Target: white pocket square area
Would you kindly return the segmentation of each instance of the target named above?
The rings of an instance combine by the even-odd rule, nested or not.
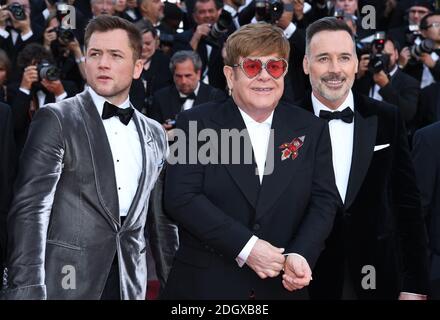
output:
[[[390,144],[384,144],[382,145],[378,145],[374,146],[374,152],[381,150],[390,146]]]

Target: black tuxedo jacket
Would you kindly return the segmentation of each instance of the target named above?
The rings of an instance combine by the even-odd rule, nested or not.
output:
[[[384,87],[379,90],[379,94],[382,96],[384,101],[390,104],[392,104],[398,107],[406,123],[408,123],[412,120],[416,113],[419,94],[420,90],[420,86],[419,82],[410,76],[398,69],[390,79],[390,82]],[[371,74],[367,73],[365,76],[355,82],[355,88],[358,92],[368,96],[375,83],[374,82]]]
[[[421,90],[418,105],[417,113],[414,120],[414,128],[421,128],[438,121],[440,118],[440,82],[435,82]]]
[[[181,105],[180,97],[175,85],[171,85],[160,90],[154,95],[152,108],[148,116],[162,124],[168,119],[175,119],[176,117],[181,111],[182,103]],[[226,98],[226,94],[222,91],[205,84],[201,82],[199,90],[192,107],[194,107],[204,103],[223,100]]]
[[[313,268],[332,226],[337,207],[337,196],[334,186],[334,176],[331,164],[331,150],[328,129],[325,124],[302,110],[280,102],[274,112],[272,125],[274,136],[273,149],[269,143],[268,154],[273,156],[273,172],[267,171],[261,186],[254,161],[244,162],[243,142],[238,150],[232,150],[232,156],[228,158],[226,154],[230,146],[212,144],[211,154],[219,156],[218,163],[177,164],[168,166],[165,188],[165,204],[168,214],[179,223],[180,245],[164,293],[164,298],[177,299],[248,299],[253,296],[257,299],[287,299],[304,298],[305,290],[290,292],[283,288],[280,277],[262,280],[246,265],[240,268],[235,259],[253,234],[275,246],[285,248],[286,253],[297,253],[303,256]],[[208,128],[220,135],[221,130],[242,130],[246,128],[238,107],[229,99],[222,103],[211,103],[181,113],[176,126],[189,133],[190,121],[197,121],[197,131]],[[282,161],[280,145],[304,135],[304,143],[295,159],[289,158]],[[244,131],[244,144],[251,148],[249,135]],[[192,144],[194,137],[187,137],[187,143]],[[240,164],[230,161],[239,157]]]
[[[6,244],[6,219],[12,195],[12,188],[14,177],[16,162],[15,152],[14,147],[13,126],[12,114],[9,106],[0,102],[0,271],[2,271],[2,262],[4,261]]]
[[[148,110],[151,106],[145,102],[146,98],[152,98],[154,93],[160,89],[170,85],[173,83],[173,77],[169,69],[169,65],[170,59],[161,50],[156,50],[152,57],[150,66],[148,70],[143,70],[140,77],[132,81],[132,83],[129,94],[131,102],[137,110],[141,111],[144,107]],[[145,87],[143,81],[146,81],[147,86]]]
[[[421,192],[422,207],[429,234],[430,264],[430,278],[432,293],[436,291],[436,296],[431,298],[438,299],[440,298],[439,294],[440,290],[439,285],[440,271],[439,267],[440,263],[440,223],[439,219],[440,209],[440,185],[439,181],[440,167],[440,154],[438,146],[440,145],[440,123],[435,123],[420,130],[414,135],[413,150],[413,157],[418,184]],[[436,284],[434,289],[433,284]]]
[[[427,293],[427,251],[426,234],[420,206],[420,195],[416,185],[414,170],[410,155],[404,126],[397,108],[388,104],[374,100],[362,95],[354,94],[355,113],[354,118],[354,134],[352,162],[345,203],[340,200],[340,206],[332,233],[326,243],[327,246],[320,258],[314,271],[310,290],[312,298],[337,299],[341,297],[344,275],[344,262],[348,261],[349,271],[358,299],[396,299],[401,291],[423,294]],[[375,283],[377,289],[363,290],[362,279],[367,274],[362,272],[364,266],[374,266],[376,274]],[[313,112],[311,95],[300,104],[306,109]],[[375,146],[384,146],[375,152]]]
[[[212,46],[212,50],[210,55],[208,58],[208,54],[205,41],[202,38],[198,46],[196,51],[199,55],[202,61],[202,75],[203,77],[206,67],[208,67],[208,72],[209,84],[221,90],[226,90],[226,80],[223,73],[223,65],[224,67],[223,59],[221,53],[221,49],[223,45],[224,39],[220,40],[220,47]],[[193,29],[180,33],[175,35],[175,40],[173,46],[173,52],[176,52],[180,50],[193,50],[189,43],[194,33]]]

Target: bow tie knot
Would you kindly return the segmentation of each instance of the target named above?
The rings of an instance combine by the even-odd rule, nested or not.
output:
[[[182,105],[183,104],[187,101],[185,100],[195,100],[196,98],[196,96],[194,92],[193,92],[188,95],[184,97],[180,97],[180,101]]]
[[[352,123],[353,121],[354,114],[352,110],[348,107],[341,111],[335,111],[333,112],[329,111],[321,110],[319,114],[319,117],[327,120],[328,121],[338,119],[343,121],[347,123]]]
[[[128,125],[133,115],[134,111],[134,109],[130,107],[125,109],[119,108],[116,106],[106,101],[104,104],[104,106],[102,114],[102,119],[108,119],[114,116],[117,116],[124,125]]]

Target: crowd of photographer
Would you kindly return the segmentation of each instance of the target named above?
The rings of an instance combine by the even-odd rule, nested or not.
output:
[[[84,67],[84,29],[90,19],[103,14],[119,16],[135,24],[142,34],[143,41],[142,54],[144,66],[140,77],[131,83],[130,100],[134,107],[146,115],[160,122],[171,136],[178,113],[205,102],[226,99],[228,92],[224,73],[224,44],[229,35],[243,25],[263,21],[279,26],[290,43],[289,63],[282,100],[292,103],[303,99],[310,91],[310,82],[303,70],[303,58],[305,54],[305,28],[322,17],[333,16],[346,22],[356,36],[356,46],[359,63],[354,89],[362,94],[398,106],[403,117],[410,142],[416,130],[440,120],[440,10],[436,12],[438,1],[422,0],[189,0],[175,3],[156,0],[0,0],[0,112],[9,105],[8,125],[0,126],[0,137],[13,137],[4,143],[0,140],[0,155],[0,170],[7,175],[0,175],[0,235],[5,235],[6,219],[15,164],[24,145],[34,113],[48,103],[57,102],[82,92],[86,88],[87,76]],[[168,255],[158,262],[168,266],[178,245],[177,232],[168,233],[169,241]],[[362,8],[370,4],[375,8],[374,27],[365,22],[365,13]],[[159,182],[152,194],[152,202],[162,199],[162,187]],[[152,204],[150,210],[163,210],[161,205]],[[157,274],[163,284],[168,274]]]

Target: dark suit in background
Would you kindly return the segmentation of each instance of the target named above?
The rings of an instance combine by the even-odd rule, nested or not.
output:
[[[421,194],[422,207],[429,235],[430,263],[430,292],[429,297],[436,300],[440,299],[440,207],[440,154],[439,150],[440,142],[440,123],[435,123],[420,130],[414,135],[413,150],[412,154],[414,162],[418,184]]]
[[[419,94],[420,91],[419,86],[419,82],[399,69],[398,68],[391,78],[389,83],[378,91],[385,102],[392,104],[398,107],[401,114],[406,123],[409,123],[414,117],[416,113]],[[355,81],[355,90],[367,96],[369,96],[371,90],[374,86],[374,82],[371,73],[367,73],[365,76]]]
[[[148,116],[162,124],[168,119],[175,119],[178,114],[182,111],[182,103],[180,99],[179,93],[175,85],[171,85],[158,91],[154,96],[152,109]],[[222,91],[200,82],[200,87],[198,93],[194,102],[193,107],[204,103],[223,100],[226,98],[226,94]]]

